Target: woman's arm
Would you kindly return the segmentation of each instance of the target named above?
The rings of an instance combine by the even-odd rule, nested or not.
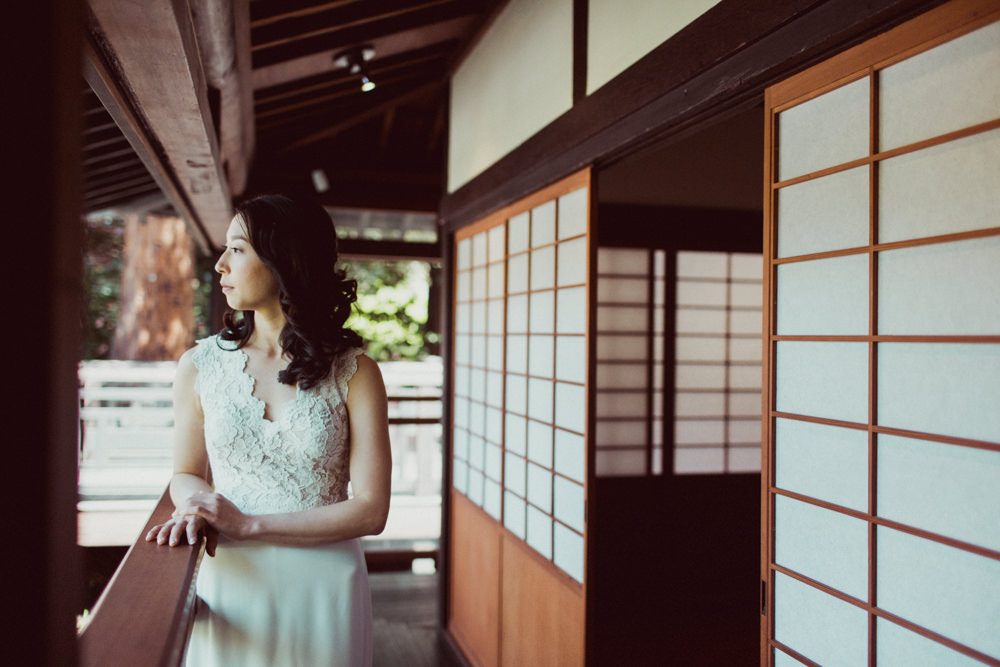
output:
[[[244,515],[227,499],[217,493],[195,492],[179,510],[202,517],[220,533],[234,539],[251,539],[278,544],[307,546],[334,542],[382,532],[389,511],[391,467],[391,455],[388,432],[387,399],[383,381],[377,363],[362,354],[358,359],[357,371],[348,384],[347,408],[350,426],[350,469],[353,497],[345,501],[304,511],[276,514]]]
[[[204,420],[199,398],[194,388],[197,371],[192,358],[195,350],[191,349],[184,353],[179,360],[173,387],[174,421],[174,475],[170,483],[170,494],[175,506],[179,508],[187,504],[188,499],[196,494],[212,491],[208,481],[208,460],[204,437]],[[146,536],[147,541],[157,540],[161,544],[168,542],[173,546],[183,541],[192,544],[197,542],[199,533],[208,534],[209,555],[214,555],[215,536],[201,517],[186,515],[176,513],[169,522],[154,527]]]

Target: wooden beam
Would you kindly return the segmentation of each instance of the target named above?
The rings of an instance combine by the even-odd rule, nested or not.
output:
[[[434,263],[439,263],[442,258],[440,241],[433,243],[422,243],[395,241],[378,241],[362,239],[339,239],[338,244],[338,253],[341,259],[375,259],[416,260]]]
[[[230,190],[225,173],[191,14],[186,0],[157,3],[137,3],[124,0],[88,0],[91,17],[89,33],[91,47],[88,51],[88,80],[119,126],[178,212],[193,225],[201,246],[220,245],[232,213]]]
[[[445,42],[461,38],[476,21],[476,16],[463,16],[438,23],[402,31],[380,37],[371,41],[378,59],[386,58]],[[252,73],[252,85],[255,90],[267,88],[338,69],[334,64],[334,55],[338,52],[339,46],[319,52],[256,68]]]

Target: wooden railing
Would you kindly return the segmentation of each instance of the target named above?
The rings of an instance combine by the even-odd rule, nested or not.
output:
[[[194,585],[198,566],[204,551],[203,542],[193,547],[172,547],[144,541],[144,536],[153,525],[167,521],[173,510],[173,504],[165,491],[146,526],[130,549],[90,615],[90,621],[80,635],[80,666],[85,667],[171,667],[181,664],[194,616],[196,598]]]

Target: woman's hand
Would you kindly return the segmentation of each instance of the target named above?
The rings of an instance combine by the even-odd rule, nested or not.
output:
[[[194,515],[179,515],[175,512],[174,516],[165,523],[154,526],[147,534],[145,538],[147,542],[156,541],[159,545],[168,544],[172,547],[179,545],[183,541],[191,545],[195,545],[203,534],[206,540],[206,550],[209,556],[215,556],[215,548],[218,541],[218,533],[204,518]]]
[[[219,534],[237,540],[242,540],[250,537],[253,517],[243,513],[228,499],[221,494],[208,491],[198,491],[190,496],[186,501],[178,506],[174,513],[173,517],[194,517],[202,519]]]

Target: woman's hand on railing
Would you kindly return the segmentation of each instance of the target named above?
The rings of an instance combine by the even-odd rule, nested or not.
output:
[[[161,545],[177,546],[183,542],[192,545],[197,544],[202,535],[206,541],[206,551],[209,556],[214,556],[218,538],[218,532],[209,523],[206,519],[193,513],[185,513],[179,508],[170,519],[163,523],[155,525],[147,533],[145,538],[147,542],[156,542]]]

